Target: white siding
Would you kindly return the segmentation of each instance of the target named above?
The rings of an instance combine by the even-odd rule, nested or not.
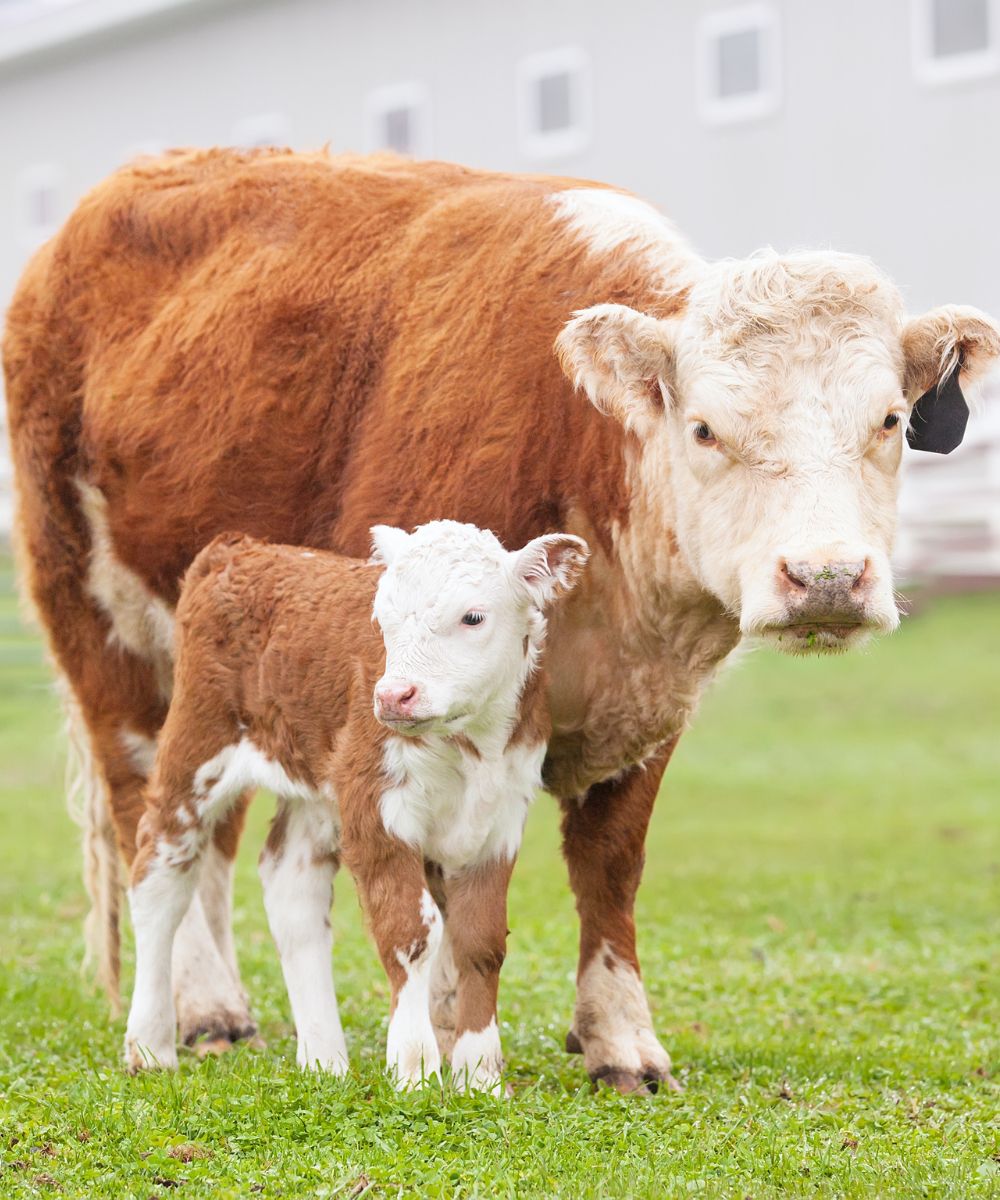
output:
[[[278,114],[294,146],[363,150],[370,137],[370,95],[402,84],[427,90],[434,156],[505,169],[548,170],[613,181],[659,203],[704,254],[742,255],[761,245],[824,245],[869,254],[902,284],[914,311],[942,302],[969,303],[1000,314],[1000,238],[996,237],[1000,158],[983,132],[1000,129],[1000,74],[928,84],[915,68],[913,16],[918,0],[771,0],[757,6],[775,14],[780,50],[780,101],[773,111],[736,123],[711,125],[699,104],[698,40],[702,19],[746,6],[746,0],[546,0],[507,0],[502,4],[454,0],[112,0],[78,0],[45,16],[51,37],[29,23],[0,27],[0,299],[4,306],[28,253],[18,231],[18,177],[34,163],[51,163],[60,171],[59,220],[84,191],[141,146],[228,142],[265,114]],[[518,130],[518,63],[569,45],[587,57],[590,122],[576,152],[549,160],[529,157]],[[908,525],[928,520],[924,489],[948,488],[977,450],[951,460],[915,462],[905,495]],[[53,33],[62,19],[75,36],[61,45]],[[994,421],[974,436],[998,437]],[[974,499],[964,491],[948,511]],[[930,545],[926,531],[908,544]]]

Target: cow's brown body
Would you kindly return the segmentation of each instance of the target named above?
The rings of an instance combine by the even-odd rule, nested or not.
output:
[[[737,641],[737,624],[686,572],[666,587],[676,543],[665,527],[630,537],[633,437],[574,392],[552,353],[554,338],[573,311],[597,302],[620,300],[662,317],[683,308],[685,293],[628,243],[598,254],[556,218],[550,199],[571,181],[492,175],[446,165],[209,151],[127,168],[96,189],[29,267],[9,313],[5,349],[11,431],[20,503],[19,531],[30,588],[106,779],[121,851],[133,857],[144,771],[122,737],[154,739],[166,714],[170,667],[168,623],[184,569],[210,537],[233,527],[260,537],[363,554],[375,522],[412,526],[444,515],[490,528],[510,547],[557,527],[583,535],[595,552],[586,579],[550,630],[553,732],[545,780],[564,805],[565,848],[582,923],[581,980],[600,957],[605,977],[580,998],[575,1025],[590,1071],[626,1088],[667,1076],[669,1063],[652,1035],[637,972],[632,910],[647,823],[662,769],[706,678]],[[638,1041],[603,1029],[616,987],[629,995],[627,1025],[645,1029]],[[233,853],[241,819],[237,813],[215,838],[223,860]],[[228,1013],[219,1033],[240,1023]]]

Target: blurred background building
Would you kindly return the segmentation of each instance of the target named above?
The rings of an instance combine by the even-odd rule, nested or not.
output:
[[[743,255],[758,247],[829,246],[870,255],[900,283],[913,312],[948,301],[973,304],[1000,315],[1000,239],[997,232],[1000,117],[1000,0],[618,0],[257,0],[0,0],[0,303],[6,304],[29,253],[53,233],[85,190],[129,157],[173,145],[233,144],[364,150],[384,147],[490,167],[585,176],[625,185],[661,206],[705,255]],[[986,401],[963,448],[948,459],[908,453],[899,559],[906,575],[937,574],[960,579],[1000,577],[1000,403]],[[0,532],[10,523],[10,479],[5,440],[0,465]]]

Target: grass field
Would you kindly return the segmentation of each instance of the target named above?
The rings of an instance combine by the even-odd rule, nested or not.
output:
[[[855,658],[814,661],[755,654],[721,679],[675,758],[653,823],[639,908],[642,958],[656,1021],[686,1092],[640,1100],[589,1091],[580,1063],[560,1049],[571,1011],[576,922],[558,850],[555,805],[542,797],[533,812],[512,892],[512,937],[500,1000],[513,1099],[468,1098],[432,1090],[399,1097],[380,1074],[387,1008],[386,988],[347,879],[340,880],[334,916],[338,989],[354,1067],[346,1082],[299,1074],[277,962],[266,929],[254,863],[270,805],[259,800],[241,858],[236,917],[243,969],[268,1048],[201,1063],[189,1055],[176,1075],[130,1079],[118,1065],[123,1028],[78,975],[83,910],[76,832],[64,813],[59,718],[38,644],[18,627],[7,569],[0,586],[0,1197],[491,1196],[1000,1196],[1000,736],[1000,595],[942,600],[891,639]]]

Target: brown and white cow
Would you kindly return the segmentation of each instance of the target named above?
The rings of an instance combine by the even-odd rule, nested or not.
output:
[[[493,529],[510,546],[560,528],[585,537],[593,552],[586,579],[551,623],[549,669],[552,730],[543,778],[564,809],[563,844],[581,923],[577,1003],[568,1045],[583,1052],[588,1073],[626,1091],[667,1078],[670,1058],[656,1039],[639,973],[633,916],[646,828],[663,769],[708,680],[744,634],[761,634],[784,650],[838,650],[897,623],[888,563],[903,432],[919,396],[918,436],[962,380],[981,374],[1000,353],[999,329],[978,311],[950,306],[907,318],[897,289],[865,259],[835,254],[758,254],[744,261],[705,262],[653,207],[621,191],[567,179],[494,174],[443,164],[277,152],[178,152],[125,168],[94,190],[28,267],[9,313],[4,350],[24,570],[93,756],[88,845],[108,983],[117,987],[116,888],[107,884],[111,822],[121,851],[131,860],[144,783],[169,695],[171,613],[186,566],[223,529],[363,555],[372,524],[416,525],[444,515]],[[232,954],[227,897],[242,808],[217,827],[212,854],[175,945],[174,976],[182,1035],[241,1036],[252,1024]]]
[[[547,534],[509,553],[489,531],[441,520],[408,533],[392,527],[372,529],[377,564],[225,534],[200,553],[188,572],[177,610],[175,687],[157,753],[129,891],[136,943],[136,979],[124,1050],[130,1069],[176,1066],[176,1022],[171,983],[171,944],[189,904],[211,831],[249,787],[270,787],[280,804],[260,864],[268,919],[278,948],[297,1031],[299,1065],[343,1073],[349,1065],[330,966],[332,881],[341,856],[353,874],[393,993],[386,1061],[400,1086],[438,1073],[444,1049],[458,1087],[497,1089],[502,1061],[495,1002],[507,935],[506,892],[529,804],[539,788],[550,724],[540,668],[549,606],[572,588],[588,556],[585,542],[569,535]],[[450,985],[442,995],[432,1023],[431,984],[446,977]]]

